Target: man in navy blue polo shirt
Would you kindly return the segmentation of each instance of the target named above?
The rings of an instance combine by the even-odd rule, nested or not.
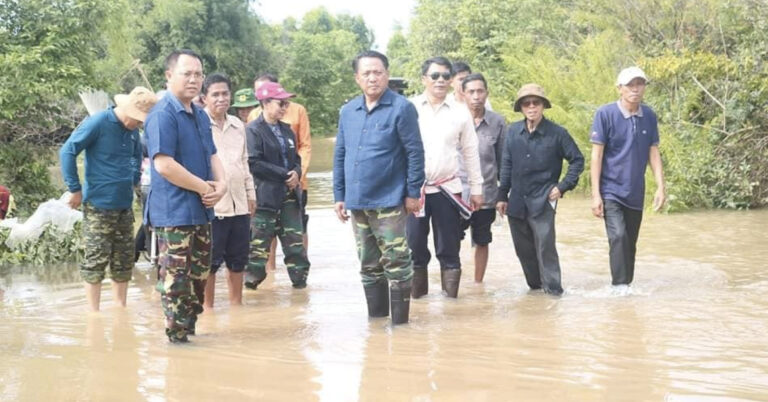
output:
[[[205,283],[211,264],[211,234],[210,223],[214,216],[213,207],[227,191],[223,166],[217,155],[212,137],[211,122],[204,110],[191,102],[200,92],[203,81],[203,70],[201,58],[191,50],[175,50],[166,59],[165,66],[168,91],[152,110],[146,121],[146,131],[151,169],[151,187],[144,215],[145,223],[156,231],[158,240],[162,303],[166,318],[166,334],[171,342],[188,342],[187,334],[193,334],[197,315],[203,311],[202,306]]]
[[[356,56],[353,63],[356,81],[364,93],[349,102],[341,109],[335,149],[333,177],[334,183],[335,212],[343,223],[349,219],[346,209],[351,212],[359,257],[361,261],[361,274],[370,317],[387,317],[391,306],[393,324],[407,323],[413,271],[411,256],[405,235],[406,216],[419,210],[420,189],[424,181],[424,155],[416,109],[407,99],[388,89],[388,59],[381,52],[365,51]]]
[[[641,103],[648,80],[639,67],[630,67],[621,71],[616,82],[620,96],[619,101],[602,106],[597,110],[592,127],[590,139],[592,143],[591,161],[592,211],[597,218],[604,218],[609,244],[609,257],[613,285],[630,285],[633,279],[637,239],[642,218],[644,202],[646,165],[650,164],[657,186],[653,202],[653,210],[660,211],[665,201],[665,190],[661,158],[658,146],[659,140],[657,117],[651,108]]]

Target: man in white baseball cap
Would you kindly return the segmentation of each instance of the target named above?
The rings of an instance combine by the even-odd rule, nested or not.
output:
[[[592,127],[590,139],[593,145],[591,155],[592,211],[595,216],[604,220],[609,243],[609,257],[613,286],[627,286],[633,282],[636,247],[644,206],[646,165],[650,164],[657,186],[653,202],[653,210],[661,210],[665,201],[665,189],[660,151],[657,118],[653,110],[642,102],[648,79],[641,69],[633,66],[622,70],[617,77],[616,83],[620,96],[619,101],[602,106],[597,110]]]

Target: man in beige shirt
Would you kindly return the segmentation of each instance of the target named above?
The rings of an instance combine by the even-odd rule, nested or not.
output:
[[[230,305],[242,305],[243,271],[248,261],[250,218],[255,209],[255,197],[254,182],[249,170],[244,124],[239,118],[227,114],[231,100],[231,84],[228,78],[221,74],[216,73],[206,77],[202,89],[202,99],[205,103],[205,110],[210,117],[214,143],[225,170],[228,190],[214,208],[215,216],[212,225],[213,240],[212,253],[212,266],[205,286],[204,309],[209,312],[213,308],[215,291],[215,274],[224,261],[229,270],[228,283]]]
[[[427,243],[429,233],[430,217],[434,235],[435,254],[440,263],[442,287],[448,297],[457,297],[461,272],[459,255],[460,245],[460,213],[467,215],[473,209],[479,209],[483,202],[483,179],[480,167],[478,141],[472,118],[467,107],[446,100],[452,77],[451,63],[442,56],[426,60],[422,66],[422,81],[426,92],[411,99],[419,115],[419,126],[424,147],[426,184],[422,192],[422,210],[417,216],[409,215],[407,223],[407,239],[413,255],[414,269],[412,297],[418,298],[428,293],[427,266],[431,257]],[[459,156],[466,168],[470,190],[470,207],[461,200],[462,184],[459,176]]]

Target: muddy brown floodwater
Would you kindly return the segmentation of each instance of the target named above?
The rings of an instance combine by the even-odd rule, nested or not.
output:
[[[188,345],[170,345],[163,334],[163,319],[157,294],[153,290],[153,273],[145,261],[136,267],[125,310],[115,309],[106,281],[101,314],[88,314],[76,266],[16,267],[1,272],[0,287],[0,399],[11,401],[165,401],[256,400],[295,401],[493,401],[524,400],[687,401],[768,400],[768,211],[713,211],[668,215],[647,213],[641,230],[635,281],[630,292],[618,292],[611,288],[603,223],[590,216],[588,200],[573,195],[559,204],[557,227],[565,296],[557,299],[527,290],[505,222],[494,227],[489,265],[484,284],[473,284],[471,249],[467,240],[462,246],[463,276],[458,300],[449,300],[439,294],[439,269],[430,265],[430,295],[411,303],[411,324],[391,329],[386,319],[367,319],[351,227],[337,222],[330,209],[330,172],[313,172],[309,231],[311,270],[306,290],[293,290],[282,263],[258,291],[245,291],[245,306],[234,308],[227,306],[225,278],[220,273],[215,311],[201,315],[197,334]]]

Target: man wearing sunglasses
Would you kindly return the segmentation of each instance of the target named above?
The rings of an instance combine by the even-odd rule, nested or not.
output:
[[[562,294],[560,267],[556,246],[555,229],[555,212],[558,200],[568,191],[576,186],[584,166],[583,155],[566,129],[543,117],[543,109],[552,107],[542,88],[536,84],[526,84],[518,92],[513,110],[523,113],[525,118],[511,125],[506,135],[500,173],[499,200],[497,204],[498,213],[507,214],[514,246],[528,285],[532,289],[542,289],[545,293],[557,296]],[[565,176],[560,179],[564,159],[568,161],[568,169]]]
[[[428,237],[431,223],[434,234],[435,254],[440,264],[442,287],[448,297],[457,298],[461,271],[459,255],[460,243],[460,211],[466,213],[474,209],[480,209],[483,202],[483,180],[480,165],[477,137],[473,120],[466,105],[448,101],[447,97],[453,75],[451,63],[443,57],[435,57],[425,61],[422,66],[422,81],[426,91],[411,100],[419,113],[419,126],[425,153],[425,169],[426,181],[422,191],[422,209],[417,216],[408,216],[407,229],[408,243],[413,253],[414,273],[412,296],[418,298],[428,293],[428,282],[427,267],[431,257],[428,247]],[[462,184],[459,175],[459,157],[466,169],[470,188],[470,207],[461,200]]]

